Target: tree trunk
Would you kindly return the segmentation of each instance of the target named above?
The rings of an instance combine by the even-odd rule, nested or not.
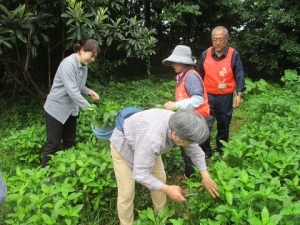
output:
[[[18,86],[31,96],[32,98],[33,99],[42,106],[44,104],[44,100],[41,95],[37,95],[32,89],[27,87],[22,81],[18,79],[18,76],[13,73],[10,69],[11,64],[10,66],[8,63],[4,63],[5,67],[5,69],[7,72],[8,76],[12,77],[12,78]]]
[[[144,13],[145,25],[147,28],[151,28],[151,21],[150,6],[150,1],[148,0],[144,0]]]

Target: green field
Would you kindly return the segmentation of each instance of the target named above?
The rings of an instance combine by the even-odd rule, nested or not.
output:
[[[229,143],[225,143],[225,153],[223,157],[216,155],[208,161],[209,172],[218,185],[221,196],[218,200],[211,198],[208,192],[202,191],[200,174],[182,182],[177,181],[176,176],[183,173],[183,162],[178,149],[174,149],[163,156],[169,183],[175,183],[199,194],[189,199],[184,203],[174,203],[169,200],[167,206],[158,215],[153,212],[148,191],[137,183],[135,204],[136,214],[136,224],[147,225],[162,225],[167,223],[177,225],[193,225],[198,224],[223,225],[236,224],[271,225],[275,224],[290,225],[300,224],[300,186],[299,182],[300,172],[299,168],[300,156],[300,103],[300,85],[298,75],[289,77],[286,73],[280,85],[261,80],[254,82],[247,78],[246,84],[247,88],[242,106],[234,111]],[[5,202],[0,208],[0,224],[34,224],[38,225],[51,224],[117,225],[118,221],[116,210],[116,187],[108,142],[96,139],[91,130],[91,126],[106,117],[106,122],[113,121],[115,111],[128,106],[135,106],[145,109],[162,106],[165,101],[173,99],[174,81],[160,80],[140,80],[120,83],[112,82],[107,87],[94,87],[100,94],[100,101],[96,105],[99,111],[83,111],[80,116],[78,128],[77,144],[75,148],[59,152],[51,161],[50,166],[41,169],[40,162],[42,148],[45,141],[45,128],[42,107],[36,105],[28,99],[1,99],[1,104],[5,106],[1,114],[0,168],[8,186],[8,196]],[[46,179],[51,177],[51,184],[45,184]],[[215,127],[211,135],[215,135]]]

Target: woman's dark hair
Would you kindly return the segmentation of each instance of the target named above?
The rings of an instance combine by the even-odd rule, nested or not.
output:
[[[73,48],[76,53],[80,51],[81,49],[85,51],[90,51],[94,53],[100,54],[101,52],[101,48],[100,50],[99,44],[96,40],[92,39],[86,39],[82,41],[81,42],[74,45]]]

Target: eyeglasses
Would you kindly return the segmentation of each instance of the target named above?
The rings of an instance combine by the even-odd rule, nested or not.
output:
[[[223,43],[224,43],[226,39],[227,38],[213,38],[212,41],[214,43],[218,43],[216,42]]]

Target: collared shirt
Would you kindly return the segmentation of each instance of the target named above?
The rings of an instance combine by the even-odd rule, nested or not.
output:
[[[110,141],[124,158],[132,169],[132,177],[137,181],[149,189],[153,191],[160,189],[163,183],[152,175],[152,169],[154,165],[156,157],[175,147],[175,144],[171,136],[171,131],[169,127],[169,119],[174,112],[169,110],[161,109],[148,109],[134,114],[125,120],[123,128],[124,129],[124,133],[115,128],[111,137]],[[197,143],[194,143],[185,148],[186,153],[190,156],[195,166],[200,170],[207,170],[204,153]]]
[[[78,68],[79,66],[78,73],[79,81],[80,85],[78,86],[81,86],[83,80],[84,74],[85,66],[83,66],[79,61],[78,64]],[[73,116],[77,116],[79,115],[80,107],[77,105],[74,106],[74,107],[71,115]]]
[[[245,76],[244,71],[240,57],[240,56],[237,50],[234,50],[231,62],[231,66],[234,74],[234,78],[236,83],[236,92],[243,92],[245,89]],[[206,51],[208,50],[205,50],[201,55],[201,57],[199,67],[199,72],[202,78],[204,78],[205,77],[205,73],[203,65],[206,57]],[[225,58],[228,52],[229,48],[227,45],[224,52],[219,58],[216,54],[214,48],[212,48],[212,56],[214,60],[219,61],[220,61]]]

